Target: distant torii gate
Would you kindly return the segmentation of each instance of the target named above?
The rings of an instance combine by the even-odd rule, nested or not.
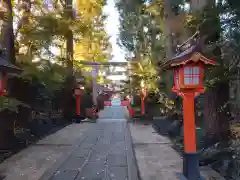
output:
[[[122,66],[124,67],[128,65],[128,62],[116,62],[112,61],[104,62],[100,62],[86,61],[81,61],[77,63],[80,64],[88,66],[106,66],[104,67],[113,66]]]
[[[99,63],[101,62],[85,61],[79,61],[78,64],[81,64],[85,66],[91,66],[93,68],[91,74],[92,78],[92,82],[93,90],[92,88],[93,101],[94,105],[97,105],[97,98],[98,94],[97,87],[97,79],[99,71],[100,66],[101,67],[118,66],[126,67],[128,64],[128,62],[105,62]]]

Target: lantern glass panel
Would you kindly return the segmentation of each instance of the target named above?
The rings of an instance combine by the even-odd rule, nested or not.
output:
[[[201,82],[199,80],[200,78],[200,68],[198,67],[194,67],[188,66],[190,67],[184,67],[184,84],[187,85],[197,85]]]

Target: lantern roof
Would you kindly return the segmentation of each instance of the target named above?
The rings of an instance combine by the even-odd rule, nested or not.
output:
[[[0,59],[0,71],[3,72],[3,71],[9,73],[20,73],[22,70],[16,66],[13,65],[7,61],[1,58]]]
[[[1,72],[14,73],[20,73],[22,70],[16,66],[12,64],[5,59],[5,56],[3,50],[0,49],[0,70]]]
[[[200,61],[201,62],[207,65],[216,65],[218,64],[214,61],[209,59],[202,55],[202,53],[201,49],[199,45],[193,45],[191,46],[182,52],[178,54],[177,54],[171,59],[167,61],[162,65],[161,64],[161,68],[166,69],[170,69],[175,66],[185,65],[186,64],[191,62],[195,62],[196,63]]]

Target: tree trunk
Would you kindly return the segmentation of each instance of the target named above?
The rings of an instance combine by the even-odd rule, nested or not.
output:
[[[173,14],[172,10],[171,1],[169,0],[164,0],[164,34],[166,38],[166,54],[167,60],[170,60],[173,56],[173,43],[172,34],[170,26],[171,20],[173,18]],[[173,80],[173,74],[171,72],[167,72],[165,76],[164,75],[165,82],[169,82],[168,83],[166,83],[167,88],[166,86],[167,91],[170,91],[173,85],[173,83],[169,83],[174,81]]]
[[[10,62],[14,64],[16,60],[15,55],[15,50],[14,41],[15,39],[13,31],[13,15],[11,0],[4,0],[4,6],[6,6],[6,11],[7,9],[6,15],[7,13],[7,17],[8,18],[4,19],[2,27],[1,38],[1,43],[2,47],[6,49],[6,59]]]
[[[217,141],[224,142],[228,142],[230,134],[229,125],[229,116],[230,108],[228,104],[229,98],[229,82],[218,82],[215,87],[208,90],[205,95],[204,117],[205,131],[205,139],[206,137],[205,143],[209,142],[210,144]],[[215,4],[215,0],[207,0],[209,1],[204,0],[200,1],[196,0],[191,0],[190,4],[193,11],[200,10],[205,7],[210,8],[214,8]],[[217,41],[219,36],[212,36],[212,34],[220,34],[220,27],[220,23],[215,25],[219,27],[214,27],[213,31],[206,34],[209,40],[213,42]],[[221,47],[217,47],[212,53],[214,56],[221,60]],[[214,14],[213,16],[209,16],[215,23],[220,21],[218,15]],[[223,63],[220,63],[220,66],[223,66]]]
[[[205,130],[205,135],[206,139],[211,141],[212,140],[219,141],[225,143],[227,143],[229,139],[230,133],[229,121],[230,117],[230,108],[228,103],[229,97],[229,86],[228,82],[220,82],[217,86],[207,91],[206,95],[206,99],[204,109]]]
[[[66,43],[66,53],[67,63],[67,67],[68,67],[71,74],[72,74],[73,70],[73,56],[74,52],[73,47],[73,34],[71,30],[69,30],[67,34],[65,36],[67,42]],[[72,0],[66,0],[66,3],[65,12],[68,19],[73,20],[74,16],[73,14],[73,10],[72,6],[73,6]]]
[[[66,62],[68,70],[69,70],[68,73],[66,80],[65,79],[64,94],[63,101],[65,102],[64,105],[63,109],[66,118],[69,120],[75,115],[75,103],[73,99],[73,95],[74,91],[73,90],[75,86],[75,78],[73,70],[73,52],[74,54],[73,45],[73,32],[69,29],[65,36],[66,42]],[[72,20],[73,20],[74,17],[73,10],[72,4],[73,6],[72,0],[65,0],[65,15],[67,19]]]
[[[218,123],[216,120],[217,114],[217,110],[216,103],[217,97],[214,89],[212,88],[213,89],[209,89],[205,94],[204,115],[205,124],[204,122],[205,129],[205,136],[209,139],[215,139],[218,135]]]
[[[164,0],[164,34],[166,38],[166,55],[168,59],[171,58],[172,58],[173,54],[173,47],[172,42],[173,42],[172,38],[172,34],[170,26],[171,21],[173,17],[173,14],[171,5],[171,1],[169,0]]]
[[[230,131],[230,127],[229,122],[230,118],[230,114],[229,95],[229,83],[228,81],[226,82],[220,82],[217,87],[216,91],[217,101],[215,101],[217,106],[217,108],[218,110],[216,119],[218,123],[218,137],[220,141],[227,144],[231,134]]]

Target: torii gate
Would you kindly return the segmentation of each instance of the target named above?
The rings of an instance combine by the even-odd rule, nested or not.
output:
[[[99,68],[102,67],[117,66],[121,66],[126,67],[128,64],[128,62],[105,62],[99,63],[101,62],[85,61],[79,61],[78,64],[81,64],[85,66],[91,66],[92,68],[91,77],[92,75],[92,84],[93,90],[92,88],[93,101],[94,105],[97,105],[97,101],[98,91],[97,79],[99,72]]]

